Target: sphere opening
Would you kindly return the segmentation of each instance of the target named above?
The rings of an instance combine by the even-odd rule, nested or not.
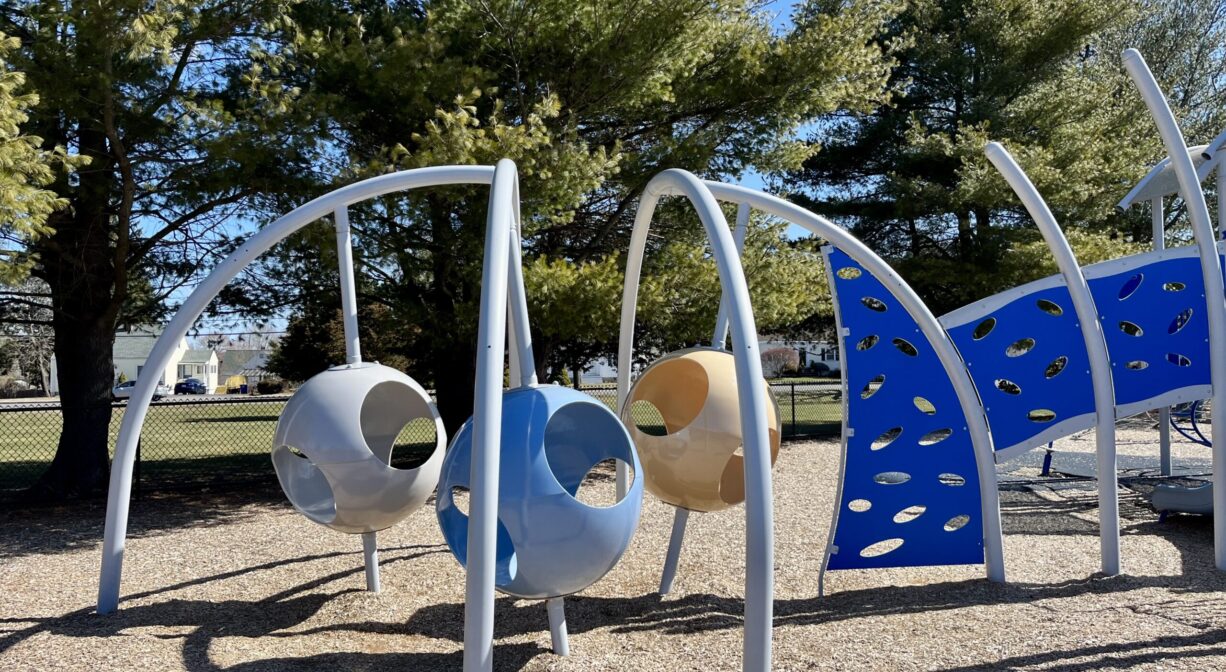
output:
[[[632,402],[648,401],[656,408],[662,419],[666,435],[676,433],[689,425],[699,416],[707,402],[710,384],[706,368],[700,362],[684,357],[675,357],[661,360],[650,366],[636,382],[633,392]]]
[[[308,455],[297,447],[286,445],[279,445],[272,450],[272,458],[275,472],[284,492],[295,507],[311,520],[317,523],[327,525],[333,522],[337,515],[335,495],[327,478],[321,469],[313,463]]]
[[[614,470],[619,462],[628,466],[633,463],[633,447],[620,420],[601,403],[572,402],[561,406],[550,417],[544,430],[544,454],[550,470],[560,486],[572,497],[581,502],[587,504],[578,494],[581,486],[587,481],[589,491],[602,491],[605,485],[612,489],[614,481]],[[610,498],[597,494],[595,500],[604,501]],[[604,506],[614,506],[622,500],[618,499]],[[632,476],[629,484],[633,484],[633,469],[629,469]]]
[[[359,422],[362,436],[371,452],[381,461],[395,468],[408,470],[415,469],[430,458],[437,446],[438,438],[429,399],[425,398],[416,390],[400,381],[386,380],[373,385],[368,391],[362,403]],[[393,463],[393,451],[399,446],[402,434],[406,438],[401,452],[407,456],[403,466]],[[430,425],[429,433],[423,430],[419,420]],[[433,441],[423,444],[424,436],[433,436]]]

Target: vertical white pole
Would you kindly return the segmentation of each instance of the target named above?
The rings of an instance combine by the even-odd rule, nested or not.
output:
[[[1033,185],[1006,150],[1000,144],[992,142],[986,146],[985,153],[1022,201],[1043,235],[1065,280],[1085,342],[1092,381],[1096,415],[1096,439],[1098,496],[1100,511],[1101,570],[1108,575],[1120,574],[1120,549],[1117,468],[1115,436],[1115,404],[1110,360],[1095,303],[1073,252],[1048,207]]]
[[[347,207],[342,205],[334,213],[341,295],[342,311],[346,352],[346,363],[350,365],[361,363],[361,357],[357,318],[355,270],[353,260],[351,232]],[[381,588],[377,550],[377,532],[366,532],[361,534],[363,546],[367,589],[372,592],[379,592]]]
[[[546,600],[546,606],[551,635],[551,641],[553,650],[556,655],[563,656],[569,656],[568,636],[564,605],[564,598],[558,597]]]
[[[1163,407],[1159,411],[1160,465],[1160,476],[1170,476],[1172,472],[1172,466],[1170,428],[1170,407]],[[1151,199],[1151,219],[1154,250],[1165,250],[1165,218],[1163,197],[1159,195]]]
[[[719,305],[712,343],[713,347],[722,349],[726,348],[728,334],[729,330],[727,302],[721,291],[721,300]],[[735,226],[733,236],[738,256],[743,253],[751,209],[750,205],[746,202],[740,202],[738,206]]]
[[[490,672],[493,668],[493,642],[497,515],[505,339],[507,322],[508,270],[512,209],[518,207],[514,199],[515,163],[503,158],[496,166],[488,207],[479,315],[477,365],[474,395],[473,433],[466,587],[464,641],[464,672]]]
[[[528,311],[523,276],[521,242],[518,216],[513,219],[515,228],[512,232],[510,243],[508,295],[509,343],[511,348],[510,365],[510,378],[512,387],[519,386],[531,386],[537,384],[537,380],[528,317]],[[518,193],[514,200],[518,203]]]
[[[347,207],[341,206],[334,213],[340,281],[343,322],[347,364],[361,363],[361,358],[357,319],[356,293],[351,234]]]
[[[679,507],[675,509],[673,525],[660,583],[659,594],[669,594],[674,581],[690,512]],[[726,298],[722,291],[711,346],[721,349],[726,348],[729,329],[729,312]],[[738,256],[743,252],[751,209],[748,203],[742,202],[738,206],[733,235],[736,252]],[[618,468],[624,468],[619,461]]]
[[[363,550],[365,563],[365,573],[367,590],[371,592],[381,592],[381,587],[378,558],[377,536],[375,532],[362,533]]]
[[[1226,239],[1226,147],[1223,147],[1218,150],[1219,154],[1216,171],[1216,189],[1218,201],[1218,230],[1219,238]]]
[[[659,594],[665,595],[671,592],[679,560],[683,540],[690,511],[678,506],[675,510],[673,526],[659,588]]]
[[[1199,251],[1207,305],[1209,340],[1215,347],[1210,348],[1210,367],[1213,409],[1226,409],[1226,353],[1220,346],[1226,339],[1226,292],[1223,287],[1222,269],[1216,243],[1217,234],[1212,224],[1197,172],[1188,153],[1187,145],[1165,98],[1141,54],[1133,48],[1123,53],[1124,65],[1138,88],[1156,124],[1177,177]],[[1215,567],[1226,572],[1226,413],[1212,413],[1212,428],[1213,490]]]

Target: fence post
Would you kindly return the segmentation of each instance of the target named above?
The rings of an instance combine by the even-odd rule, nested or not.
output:
[[[791,438],[797,437],[798,433],[796,417],[796,387],[795,383],[791,383],[791,421],[792,427]]]
[[[142,497],[141,478],[141,447],[142,441],[138,438],[136,449],[133,476],[133,496],[136,501],[141,501]]]

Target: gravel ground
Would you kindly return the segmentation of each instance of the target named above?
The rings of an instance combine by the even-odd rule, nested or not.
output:
[[[381,535],[384,592],[365,593],[359,539],[311,525],[271,491],[254,496],[217,495],[146,500],[133,505],[121,612],[104,618],[92,614],[100,547],[102,508],[0,513],[0,670],[416,670],[460,668],[464,574],[445,547],[429,507]],[[817,580],[835,486],[838,446],[833,442],[785,443],[776,470],[776,583],[774,660],[775,670],[980,670],[1226,669],[1226,575],[1214,572],[1208,520],[1179,516],[1160,524],[1137,491],[1122,491],[1124,577],[1103,578],[1099,570],[1093,482],[1026,483],[1037,474],[1042,450],[1000,467],[1013,482],[1002,489],[1008,585],[988,584],[980,566],[839,572],[827,577],[827,596],[817,597]],[[541,603],[498,598],[495,667],[502,670],[739,670],[745,528],[741,509],[693,517],[673,595],[654,595],[673,510],[647,497],[641,527],[624,559],[603,581],[567,601],[572,656],[551,655],[544,607]],[[1121,465],[1156,463],[1156,432],[1139,428],[1120,432]],[[1057,443],[1056,468],[1090,458],[1092,434]],[[1208,449],[1178,444],[1177,461],[1200,468],[1208,463]],[[608,477],[594,487],[612,488]]]

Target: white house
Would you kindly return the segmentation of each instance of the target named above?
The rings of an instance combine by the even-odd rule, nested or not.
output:
[[[139,326],[116,334],[113,346],[114,379],[116,383],[122,377],[126,380],[137,380],[146,375],[145,364],[157,339],[162,333],[162,326]],[[190,350],[185,339],[180,339],[165,368],[156,372],[159,382],[172,386],[183,377],[199,377],[211,390],[217,386],[218,359],[212,350]],[[56,359],[52,356],[49,393],[54,396],[59,395],[58,368]],[[185,374],[188,369],[193,372]]]
[[[204,383],[206,390],[210,393],[214,392],[218,386],[219,374],[219,360],[216,352],[208,349],[188,349],[183,354],[177,366],[177,380],[188,378],[195,378]]]

